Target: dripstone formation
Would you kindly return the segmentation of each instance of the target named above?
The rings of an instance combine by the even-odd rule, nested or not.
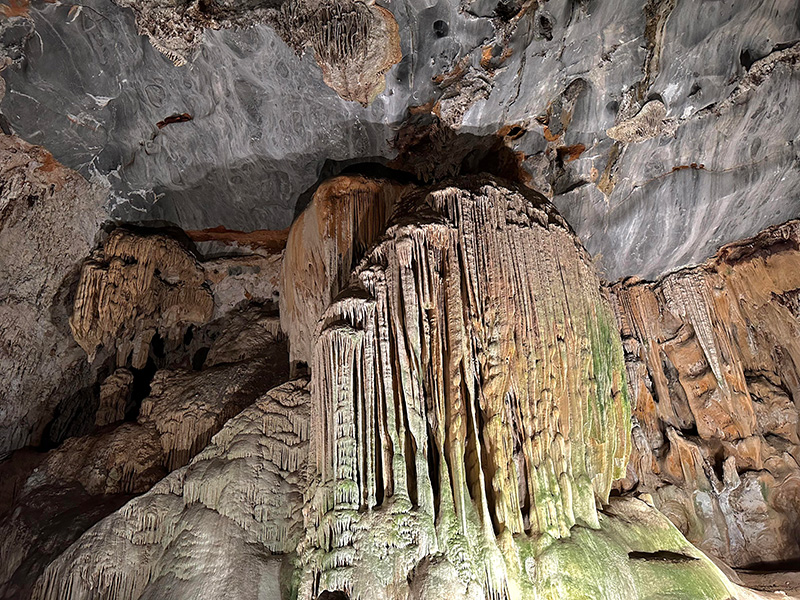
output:
[[[800,597],[800,120],[800,3],[793,0],[247,0],[0,0],[0,600],[774,600]]]
[[[656,283],[624,282],[614,285],[634,400],[633,455],[623,488],[651,492],[656,505],[700,548],[736,566],[792,560],[800,554],[798,531],[800,508],[800,479],[797,400],[800,389],[800,364],[798,292],[800,285],[800,223],[794,221],[721,249],[715,258],[701,266],[672,273]]]
[[[630,451],[630,409],[623,353],[612,305],[580,243],[549,202],[535,193],[477,176],[427,189],[353,176],[324,185],[290,235],[284,263],[284,295],[299,305],[324,306],[309,342],[311,376],[275,388],[227,424],[207,448],[144,495],[90,529],[44,571],[33,589],[33,598],[197,598],[232,592],[238,597],[316,598],[327,591],[341,591],[353,598],[652,598],[653,579],[673,598],[746,598],[750,593],[736,587],[651,506],[638,499],[608,499],[613,481],[624,475]],[[335,232],[323,249],[313,243],[319,231],[306,222],[325,212]],[[309,335],[304,322],[289,323],[289,344]],[[384,206],[353,223],[353,206],[365,201],[372,208]],[[145,419],[162,401],[156,392],[141,408]],[[391,211],[379,200],[389,198],[395,205]]]

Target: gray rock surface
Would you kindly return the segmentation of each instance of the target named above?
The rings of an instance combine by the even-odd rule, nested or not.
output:
[[[681,265],[699,262],[723,244],[800,215],[797,99],[800,8],[793,0],[696,2],[669,0],[557,1],[523,4],[471,1],[386,0],[382,4],[398,22],[403,59],[386,74],[386,89],[368,107],[340,98],[325,82],[311,52],[299,57],[267,24],[236,30],[205,30],[199,50],[180,68],[137,33],[133,12],[104,0],[32,5],[29,20],[17,16],[2,24],[9,67],[2,72],[9,90],[0,108],[14,130],[29,141],[47,146],[58,159],[88,176],[108,180],[113,190],[107,209],[109,216],[129,222],[167,221],[183,228],[282,229],[289,225],[321,172],[334,173],[348,162],[386,161],[399,152],[394,139],[414,106],[437,111],[442,121],[462,134],[490,135],[507,126],[519,126],[505,141],[524,157],[523,166],[534,175],[530,184],[550,196],[611,278],[638,273],[649,278]],[[157,127],[168,116],[187,113],[193,120]]]

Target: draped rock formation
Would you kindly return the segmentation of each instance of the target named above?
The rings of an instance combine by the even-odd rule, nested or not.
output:
[[[678,271],[654,283],[630,281],[614,285],[634,402],[633,456],[623,488],[652,493],[655,503],[695,545],[735,566],[800,559],[800,444],[798,427],[800,388],[800,223],[794,221],[767,230],[755,237],[723,247],[715,257],[701,266]]]
[[[75,310],[70,321],[74,336],[92,361],[99,348],[106,346],[116,350],[116,362],[120,367],[130,362],[133,367],[141,369],[145,366],[151,341],[156,332],[166,339],[182,337],[185,326],[192,324],[203,324],[211,319],[214,305],[212,293],[205,284],[204,272],[195,259],[176,241],[166,236],[140,236],[118,229],[113,232],[98,255],[84,265],[77,294]]]
[[[742,600],[757,596],[730,583],[703,554],[694,549],[666,519],[642,500],[608,498],[614,480],[624,475],[630,451],[629,410],[623,353],[611,306],[586,252],[556,210],[541,196],[477,176],[425,189],[357,178],[340,178],[321,188],[290,235],[282,278],[289,342],[311,353],[310,375],[275,388],[231,420],[191,462],[89,530],[47,567],[32,591],[36,599],[131,598],[315,598],[393,599],[653,598]],[[142,410],[144,422],[162,410],[157,384]],[[300,307],[316,310],[314,329]]]
[[[405,553],[409,571],[426,553],[442,552],[461,575],[492,595],[505,594],[509,584],[493,538],[525,533],[564,538],[575,523],[598,527],[595,499],[606,501],[613,479],[621,475],[627,459],[629,411],[621,350],[613,331],[613,317],[588,258],[556,211],[542,198],[504,189],[489,181],[471,180],[410,198],[409,214],[393,224],[354,272],[350,285],[322,315],[313,363],[315,452],[322,485],[314,500],[320,526],[310,544],[323,556],[312,579],[323,589],[346,589],[359,598],[395,583],[365,565],[385,541],[360,525],[358,510],[375,511],[378,523],[399,512],[412,515],[417,543],[388,548],[390,553]]]
[[[307,383],[299,380],[275,388],[231,421],[188,467],[178,469],[145,494],[93,527],[46,569],[34,591],[33,598],[93,598],[113,600],[125,598],[281,598],[281,557],[269,555],[292,552],[302,532],[302,498],[307,485],[306,462],[309,435]]]
[[[196,331],[192,342],[207,344],[205,361],[193,360],[195,369],[165,369],[156,371],[144,400],[135,396],[142,391],[141,375],[134,375],[129,369],[119,368],[100,385],[100,403],[94,420],[100,428],[84,436],[70,438],[49,453],[19,451],[0,467],[0,480],[10,489],[0,507],[0,564],[0,597],[29,598],[35,582],[46,566],[91,526],[136,495],[144,493],[172,470],[181,468],[200,452],[229,419],[248,407],[267,390],[288,378],[288,357],[276,315],[260,307],[250,307]]]

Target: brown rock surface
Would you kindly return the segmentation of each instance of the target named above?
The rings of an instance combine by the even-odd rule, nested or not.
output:
[[[145,366],[151,340],[157,332],[165,340],[180,338],[188,324],[202,324],[211,320],[214,308],[213,296],[205,281],[205,272],[192,255],[173,239],[163,235],[142,236],[117,228],[102,247],[83,267],[70,324],[75,338],[92,361],[100,348],[115,350],[117,366],[130,364],[139,370]]]
[[[67,321],[71,305],[71,295],[80,262],[91,249],[103,215],[102,209],[106,191],[90,184],[77,173],[62,166],[43,148],[31,145],[13,136],[0,135],[0,292],[0,456],[28,444],[38,444],[59,405],[92,383],[93,377],[82,351],[72,338]]]
[[[134,376],[130,370],[123,368],[115,370],[113,374],[104,380],[100,387],[100,401],[95,418],[95,424],[99,427],[118,422],[124,419],[130,402]]]
[[[289,335],[290,361],[310,363],[318,321],[329,304],[348,283],[353,268],[382,232],[405,188],[391,181],[369,179],[359,176],[341,176],[327,181],[318,188],[309,207],[298,217],[289,234],[281,277],[280,310],[281,326]]]
[[[667,514],[694,544],[736,566],[800,558],[800,441],[798,437],[798,399],[800,395],[800,313],[797,302],[800,285],[800,223],[795,221],[769,229],[754,238],[723,247],[715,258],[702,265],[671,274],[654,283],[623,281],[612,288],[618,303],[630,382],[634,395],[634,451],[623,489],[652,493],[656,506]]]

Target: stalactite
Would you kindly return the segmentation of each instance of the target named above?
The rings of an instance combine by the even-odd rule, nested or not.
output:
[[[309,581],[332,584],[346,567],[349,592],[358,599],[369,596],[363,574],[357,571],[375,541],[365,529],[359,510],[389,519],[398,505],[426,522],[459,527],[455,535],[439,527],[440,535],[419,534],[421,540],[411,550],[402,539],[390,544],[389,555],[457,545],[459,536],[471,536],[476,522],[486,542],[467,539],[462,561],[475,551],[483,552],[480,569],[466,568],[471,578],[479,577],[489,597],[507,597],[504,560],[489,560],[496,535],[528,533],[565,537],[576,522],[598,527],[595,499],[606,501],[613,480],[623,474],[629,450],[627,427],[630,418],[621,348],[614,329],[614,317],[587,256],[559,216],[544,201],[499,187],[489,180],[474,180],[468,189],[444,188],[419,197],[410,218],[399,221],[361,261],[347,287],[320,317],[313,363],[313,410],[321,494],[309,545],[319,544],[327,559],[306,565]],[[367,440],[363,427],[378,415],[380,424]],[[377,478],[379,459],[384,480]]]

